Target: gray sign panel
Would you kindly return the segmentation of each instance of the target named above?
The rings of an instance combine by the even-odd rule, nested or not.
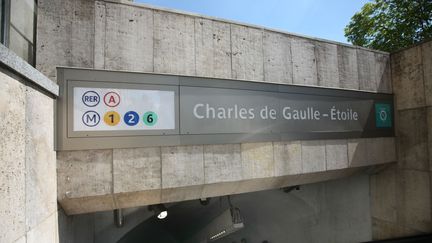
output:
[[[393,95],[335,89],[229,80],[177,76],[64,68],[58,68],[61,91],[58,101],[57,142],[57,150],[116,148],[200,144],[236,143],[245,142],[274,141],[294,139],[326,139],[394,136],[393,121]],[[77,91],[88,94],[87,89],[92,96],[96,93],[105,98],[104,92],[109,93],[113,90],[121,95],[124,107],[111,108],[107,107],[91,107],[92,111],[101,113],[101,124],[94,127],[86,127],[81,123],[82,131],[75,131],[72,126],[82,120],[74,116],[74,112],[79,114],[87,112],[87,106],[80,103],[81,94],[73,93]],[[159,123],[149,124],[144,117],[148,113],[145,107],[151,107],[159,117],[161,130],[157,129]],[[139,105],[139,97],[153,97],[156,103]],[[162,115],[168,111],[158,106],[158,100],[165,105],[170,104],[172,114]],[[169,95],[172,91],[176,98],[172,101],[162,100],[161,95]],[[114,122],[114,116],[107,117],[103,120],[105,114],[115,114],[118,119]],[[136,109],[135,117],[131,116],[130,108]],[[167,123],[164,116],[175,120]],[[91,106],[99,102],[89,99]],[[173,124],[171,128],[163,123]],[[126,102],[131,99],[127,107]]]
[[[278,133],[301,132],[308,133],[321,132],[363,132],[367,126],[369,114],[375,102],[369,99],[364,100],[360,99],[314,95],[309,95],[275,92],[228,89],[195,87],[180,87],[180,121],[182,134],[258,133]]]

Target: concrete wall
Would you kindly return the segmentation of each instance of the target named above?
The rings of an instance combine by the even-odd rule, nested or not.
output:
[[[39,6],[37,49],[37,68],[55,81],[55,67],[60,65],[69,66],[145,72],[168,73],[185,75],[253,80],[267,82],[318,86],[391,93],[391,87],[388,54],[333,42],[293,35],[259,27],[133,4],[127,1],[41,0]],[[385,163],[394,161],[394,140],[390,138],[371,139],[303,141],[226,145],[165,147],[59,152],[57,156],[58,162],[58,199],[67,213],[72,214],[166,202],[244,192],[278,187],[302,181],[306,183],[347,175],[339,169]],[[330,174],[298,177],[292,175],[312,173],[334,171]]]
[[[372,213],[373,219],[373,234],[375,239],[383,239],[400,236],[413,235],[432,232],[431,176],[432,164],[432,42],[431,41],[391,54],[392,79],[396,101],[396,124],[398,156],[398,164],[371,178]]]
[[[58,242],[57,215],[57,196],[56,159],[54,150],[53,95],[36,87],[33,81],[22,77],[23,70],[32,70],[30,66],[14,54],[8,51],[6,47],[0,45],[0,189],[0,242],[4,243],[15,242],[25,243],[42,242]],[[7,68],[5,63],[13,63],[22,68],[18,71]],[[41,75],[33,68],[33,76]]]

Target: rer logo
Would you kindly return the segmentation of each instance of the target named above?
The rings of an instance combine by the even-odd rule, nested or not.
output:
[[[100,97],[98,93],[94,91],[88,91],[84,93],[82,97],[82,101],[86,106],[90,107],[94,107],[98,105],[100,101]]]
[[[82,121],[85,125],[89,127],[93,127],[99,124],[100,120],[100,116],[97,112],[93,111],[88,111],[84,113],[82,117]]]
[[[375,106],[375,115],[376,127],[379,128],[391,128],[392,126],[392,115],[391,108],[390,104],[382,103],[376,103]]]

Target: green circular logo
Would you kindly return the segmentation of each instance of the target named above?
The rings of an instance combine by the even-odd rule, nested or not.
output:
[[[158,119],[158,117],[156,113],[151,111],[147,112],[146,112],[143,117],[143,120],[146,125],[151,126],[155,125]]]

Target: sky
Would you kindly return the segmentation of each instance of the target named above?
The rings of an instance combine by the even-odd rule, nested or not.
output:
[[[360,11],[362,6],[370,0],[135,0],[135,2],[149,4],[155,6],[175,9],[184,11],[194,13],[252,24],[298,34],[341,42],[348,43],[344,33],[345,26],[349,23],[351,18],[356,12]]]

